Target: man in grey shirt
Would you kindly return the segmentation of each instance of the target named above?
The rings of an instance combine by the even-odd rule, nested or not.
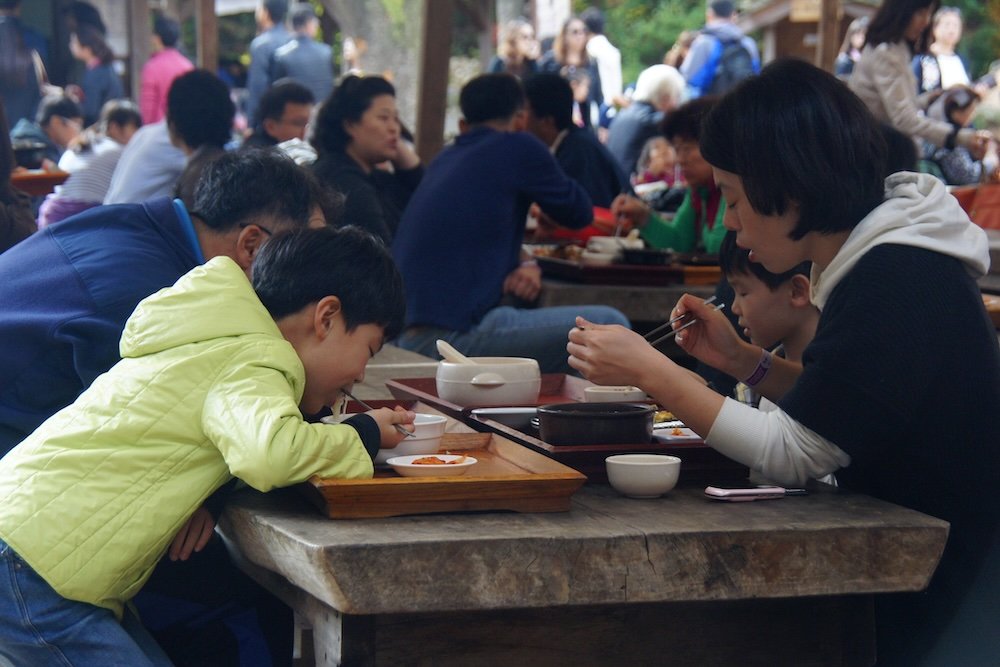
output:
[[[270,74],[271,61],[275,50],[289,41],[293,35],[285,28],[285,20],[288,9],[288,0],[262,0],[256,12],[256,21],[262,32],[251,43],[249,51],[251,60],[247,76],[247,102],[246,115],[251,128],[261,121],[256,117],[261,98],[274,80]]]
[[[318,31],[319,21],[311,5],[302,3],[296,6],[292,11],[291,23],[295,34],[292,40],[277,49],[273,56],[270,73],[272,82],[286,77],[296,81],[310,89],[319,105],[329,96],[333,88],[332,51],[330,46],[317,41],[315,37]]]

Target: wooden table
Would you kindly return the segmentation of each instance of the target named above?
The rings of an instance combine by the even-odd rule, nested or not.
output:
[[[681,296],[686,293],[691,293],[706,299],[715,292],[715,285],[692,285],[678,284],[662,286],[641,286],[576,283],[543,277],[538,306],[555,306],[597,304],[615,307],[633,322],[660,323],[669,319],[671,310]]]
[[[292,489],[267,495],[241,491],[229,504],[220,526],[233,547],[251,563],[247,567],[312,623],[317,665],[431,664],[436,665],[661,665],[669,657],[671,665],[871,665],[874,659],[872,593],[920,590],[927,585],[946,542],[947,523],[861,495],[826,490],[803,497],[740,504],[706,501],[698,489],[677,489],[659,500],[634,500],[621,497],[608,487],[587,485],[574,496],[571,512],[552,514],[447,514],[374,520],[332,521],[321,516]]]
[[[11,185],[31,196],[44,196],[54,191],[55,187],[66,181],[70,174],[62,171],[26,170],[28,171],[16,171],[11,174]]]

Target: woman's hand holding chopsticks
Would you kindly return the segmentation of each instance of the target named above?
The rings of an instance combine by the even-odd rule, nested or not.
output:
[[[569,364],[592,382],[602,385],[632,385],[642,387],[646,371],[666,359],[658,351],[647,343],[638,333],[619,325],[599,325],[577,317],[577,328],[570,330],[567,350],[570,355]]]

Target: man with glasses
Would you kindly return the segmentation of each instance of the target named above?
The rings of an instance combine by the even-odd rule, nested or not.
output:
[[[306,132],[313,110],[315,99],[311,91],[300,83],[287,79],[276,82],[262,97],[259,109],[260,121],[253,134],[242,144],[242,148],[268,148],[292,139],[305,140]]]
[[[207,167],[189,210],[181,201],[163,197],[138,204],[94,208],[38,232],[0,256],[0,301],[5,312],[0,325],[0,457],[50,416],[73,401],[93,380],[119,360],[118,342],[126,320],[140,300],[175,281],[191,269],[216,256],[229,256],[248,272],[254,256],[274,231],[325,224],[315,218],[317,186],[309,174],[287,158],[267,151],[225,154]],[[143,593],[136,599],[146,624],[177,663],[204,649],[200,664],[227,664],[216,653],[232,653],[240,642],[221,620],[211,627],[157,627],[175,608],[163,598],[181,599],[180,609],[226,606],[235,598],[252,608],[264,631],[249,632],[260,650],[277,655],[273,664],[291,664],[291,614],[271,601],[258,604],[263,593],[251,587],[237,588],[235,568],[227,561],[223,551],[194,554],[188,563],[162,561],[146,589],[157,588],[158,597],[143,604]],[[221,504],[194,515],[210,523],[221,509]],[[201,528],[186,526],[180,533]]]
[[[37,142],[45,145],[44,159],[52,162],[51,168],[55,167],[66,148],[81,132],[83,125],[83,113],[79,105],[72,99],[66,96],[54,95],[43,99],[38,108],[35,123],[23,117],[10,132],[11,141],[15,144]]]

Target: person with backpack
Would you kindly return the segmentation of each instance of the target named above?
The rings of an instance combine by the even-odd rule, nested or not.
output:
[[[703,95],[722,95],[741,81],[759,72],[760,68],[760,57],[756,43],[734,23],[735,7],[731,0],[711,0],[706,10],[706,24],[694,41],[688,54],[681,66],[680,70],[688,84],[690,97],[694,98]]]

